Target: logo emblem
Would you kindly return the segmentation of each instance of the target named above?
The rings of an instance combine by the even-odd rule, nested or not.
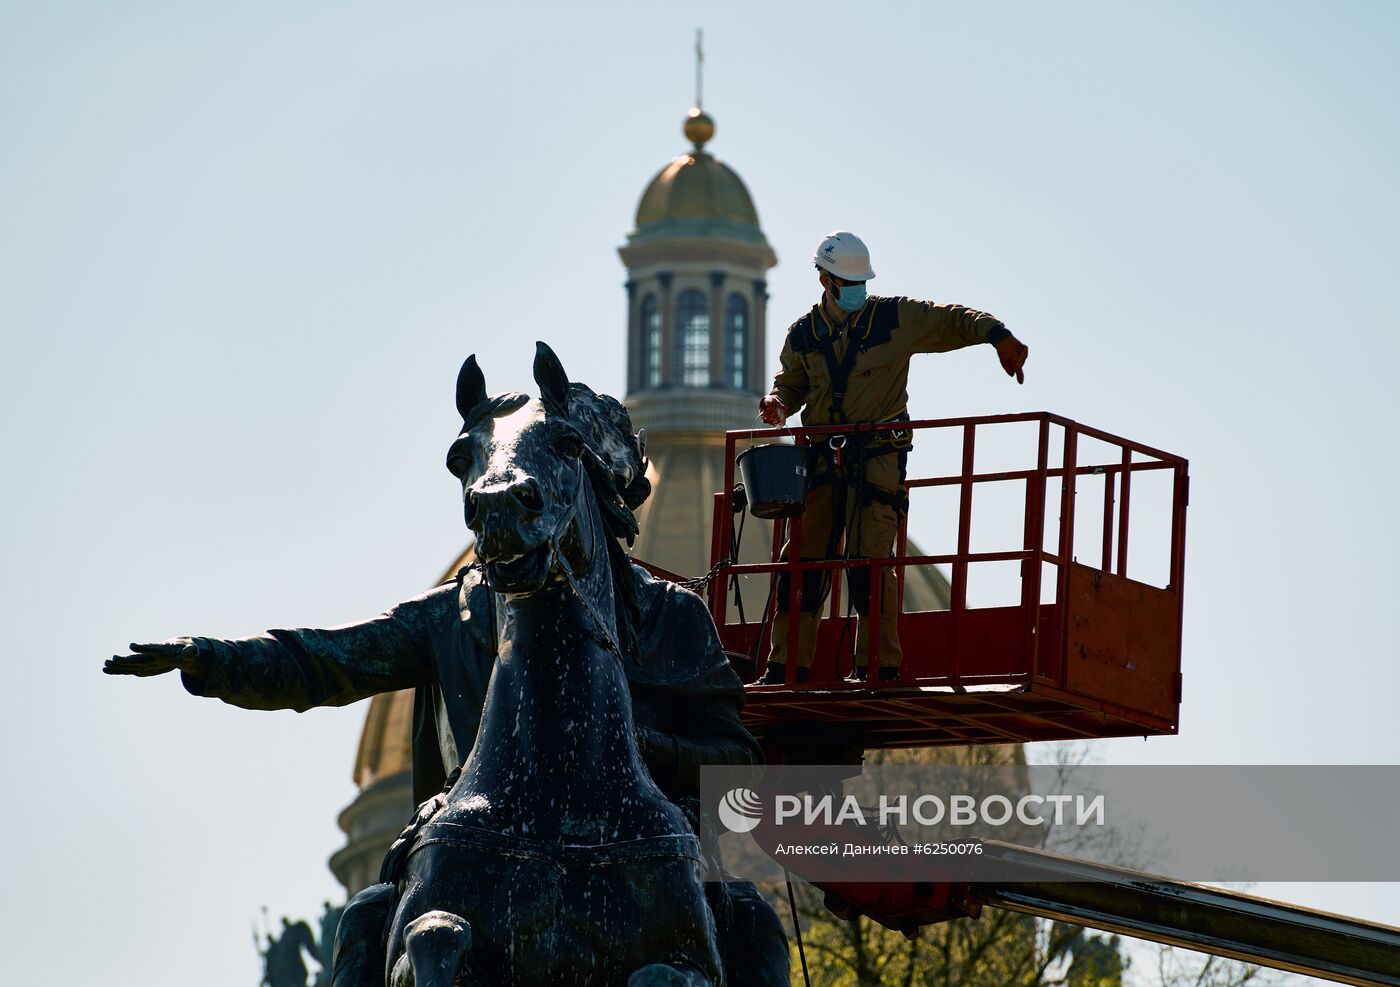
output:
[[[719,802],[718,814],[721,821],[726,828],[735,833],[748,833],[758,826],[762,817],[762,802],[758,795],[749,789],[740,787],[728,791]]]

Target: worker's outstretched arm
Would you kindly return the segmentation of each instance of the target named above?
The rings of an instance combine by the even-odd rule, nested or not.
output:
[[[901,298],[899,302],[898,322],[904,347],[908,353],[944,352],[985,342],[994,345],[1005,372],[1023,382],[1023,367],[1029,351],[1025,345],[1015,338],[999,319],[987,313],[956,304],[944,304]]]

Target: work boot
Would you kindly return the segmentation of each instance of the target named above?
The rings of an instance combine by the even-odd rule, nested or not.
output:
[[[786,663],[769,661],[766,672],[758,684],[765,685],[780,685],[785,683],[786,669]],[[810,673],[810,669],[799,666],[796,671],[796,682],[800,684],[808,680]]]
[[[898,668],[891,666],[882,666],[877,669],[877,681],[898,681],[900,677]],[[867,667],[863,665],[856,665],[845,681],[852,683],[862,683],[866,681]]]

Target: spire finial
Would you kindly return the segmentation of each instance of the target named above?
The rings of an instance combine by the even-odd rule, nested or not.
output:
[[[688,113],[683,128],[685,136],[693,143],[695,153],[702,153],[703,147],[713,136],[715,127],[713,119],[703,111],[703,30],[697,27],[695,47],[696,69],[696,98],[695,105]]]
[[[695,47],[696,69],[696,92],[695,109],[703,111],[703,29],[697,26]]]

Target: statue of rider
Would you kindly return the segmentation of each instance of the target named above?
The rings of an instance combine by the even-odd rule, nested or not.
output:
[[[265,971],[260,987],[306,987],[308,969],[303,958],[303,950],[315,958],[318,954],[317,947],[310,929],[304,921],[291,922],[287,917],[282,917],[282,934],[276,937],[268,935],[264,956]]]
[[[234,640],[187,636],[158,644],[133,645],[134,654],[111,658],[103,671],[148,677],[178,669],[187,692],[250,709],[306,709],[344,705],[383,692],[415,688],[412,748],[414,798],[421,805],[406,834],[430,815],[449,778],[466,759],[475,738],[496,653],[496,599],[477,566],[467,566],[451,580],[366,621],[329,629],[282,629]],[[634,643],[624,648],[639,750],[656,784],[698,825],[699,767],[708,764],[758,764],[761,752],[739,718],[744,688],[724,654],[710,613],[700,596],[632,565],[632,594]],[[719,947],[729,987],[769,987],[789,984],[788,942],[775,912],[749,882],[727,881],[710,884]],[[394,904],[395,882],[402,855],[391,850],[378,883],[355,895],[341,916],[335,944],[334,987],[364,987],[383,984],[385,959],[384,929]],[[616,478],[626,506],[634,511],[650,493],[643,450],[620,403],[574,382],[610,420],[582,422],[597,438],[629,436],[625,470]]]

